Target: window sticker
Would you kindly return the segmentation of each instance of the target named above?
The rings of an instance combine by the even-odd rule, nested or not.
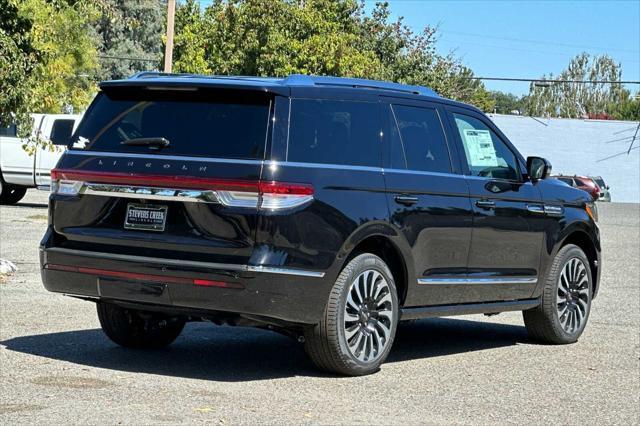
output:
[[[486,130],[464,129],[465,144],[469,155],[470,166],[475,167],[498,167],[498,162],[496,153],[491,136],[490,131]]]

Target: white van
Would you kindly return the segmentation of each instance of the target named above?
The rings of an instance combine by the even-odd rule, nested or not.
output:
[[[50,170],[54,167],[65,149],[70,137],[80,121],[81,115],[59,114],[32,114],[33,122],[32,135],[53,142],[53,151],[40,147],[33,155],[29,155],[23,148],[24,140],[18,137],[15,123],[7,127],[0,127],[0,204],[15,204],[23,198],[28,188],[50,186]]]

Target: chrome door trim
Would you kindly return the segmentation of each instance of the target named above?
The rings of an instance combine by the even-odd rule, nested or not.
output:
[[[528,212],[530,212],[536,214],[545,214],[545,210],[543,206],[542,205],[528,204],[527,204],[526,208]]]
[[[421,278],[417,280],[418,284],[423,285],[458,285],[491,284],[534,284],[538,282],[538,277],[493,277],[491,278]]]
[[[173,266],[190,267],[219,270],[279,274],[321,278],[325,276],[325,272],[315,271],[300,269],[277,267],[254,265],[217,263],[181,260],[132,255],[128,255],[89,251],[52,247],[52,248],[41,249],[46,253],[56,253],[84,257],[123,261],[131,261],[151,263],[160,266],[170,265]]]

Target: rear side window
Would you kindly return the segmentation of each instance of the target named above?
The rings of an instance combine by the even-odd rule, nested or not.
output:
[[[75,120],[69,119],[56,119],[53,123],[50,138],[53,142],[54,141],[62,139],[67,138],[67,141],[72,132],[75,124]]]
[[[368,102],[298,99],[292,99],[287,160],[293,162],[301,162],[363,166],[379,166],[381,162],[379,111],[377,103]]]
[[[16,137],[17,133],[17,129],[15,124],[10,124],[9,126],[5,127],[0,127],[0,136],[7,137]]]
[[[451,164],[445,134],[436,109],[401,105],[392,105],[393,113],[400,136],[407,169],[411,170],[446,173],[451,173]],[[397,160],[393,160],[394,166]]]
[[[240,159],[263,159],[269,118],[270,102],[264,95],[258,96],[237,92],[232,94],[201,90],[192,92],[138,90],[123,92],[100,93],[80,124],[73,138],[74,148],[98,151],[146,153]],[[148,146],[126,145],[127,140],[163,137],[169,141],[169,146],[161,149],[152,149]]]

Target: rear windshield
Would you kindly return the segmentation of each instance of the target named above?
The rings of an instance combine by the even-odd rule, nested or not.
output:
[[[139,89],[123,89],[99,93],[84,117],[72,139],[73,149],[115,152],[194,156],[243,159],[263,159],[265,150],[270,106],[270,100],[265,95],[238,91],[233,92],[205,90],[183,91],[162,91]],[[145,145],[135,144],[135,140],[156,139],[168,139],[168,146],[159,148],[157,144]]]

